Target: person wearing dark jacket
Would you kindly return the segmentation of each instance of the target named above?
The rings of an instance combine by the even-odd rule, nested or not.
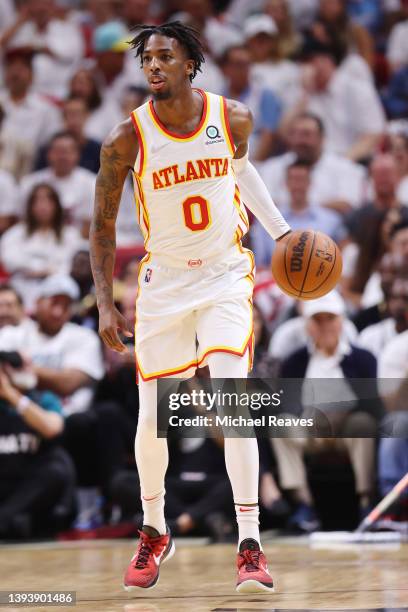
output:
[[[345,312],[344,302],[335,290],[323,297],[303,304],[303,315],[306,320],[308,344],[293,353],[282,364],[281,373],[282,379],[292,378],[298,381],[285,381],[292,397],[285,404],[286,410],[314,418],[317,426],[324,421],[326,426],[316,437],[299,437],[299,431],[291,430],[291,437],[272,437],[272,444],[276,456],[281,487],[292,491],[298,506],[291,520],[292,525],[302,531],[312,531],[319,526],[312,495],[307,482],[304,460],[305,452],[315,453],[330,447],[347,451],[354,472],[356,491],[359,496],[362,517],[367,511],[371,499],[375,466],[375,442],[376,422],[382,414],[376,387],[376,359],[370,352],[352,345],[342,338],[343,317]],[[330,383],[324,382],[318,379],[331,379]],[[316,399],[318,403],[318,411],[315,410]]]

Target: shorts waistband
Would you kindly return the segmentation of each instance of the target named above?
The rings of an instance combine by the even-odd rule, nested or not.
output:
[[[230,256],[238,253],[236,246],[232,246],[213,256],[204,258],[195,258],[185,259],[177,258],[167,254],[167,255],[151,253],[151,260],[159,265],[170,268],[176,268],[186,270],[202,269],[210,265],[221,262]]]

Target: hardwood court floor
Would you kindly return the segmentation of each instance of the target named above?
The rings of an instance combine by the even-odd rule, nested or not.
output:
[[[231,545],[189,545],[182,541],[177,541],[176,555],[162,567],[160,583],[151,591],[142,591],[133,597],[121,589],[121,581],[123,572],[134,551],[133,541],[94,541],[64,544],[4,546],[0,547],[0,590],[75,590],[77,594],[77,606],[57,609],[84,612],[136,612],[171,611],[185,612],[270,610],[338,610],[386,608],[389,612],[394,609],[408,608],[408,545],[352,544],[330,549],[311,549],[304,540],[279,540],[263,543],[276,584],[276,593],[269,595],[240,596],[234,591],[235,568],[235,548]],[[57,607],[15,608],[7,606],[0,609],[9,611],[34,610],[55,611]]]

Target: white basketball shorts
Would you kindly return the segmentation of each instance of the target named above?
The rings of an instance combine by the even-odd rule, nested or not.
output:
[[[184,267],[167,266],[168,259],[149,254],[142,260],[139,271],[139,287],[136,304],[135,346],[138,375],[147,381],[166,376],[186,378],[193,376],[196,368],[205,366],[208,355],[214,352],[224,352],[242,356],[248,351],[249,370],[252,366],[253,339],[252,298],[254,279],[254,259],[251,251],[236,246],[227,251],[221,258],[207,262],[195,261],[186,262]]]

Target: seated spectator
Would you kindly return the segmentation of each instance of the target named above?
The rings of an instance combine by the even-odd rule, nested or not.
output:
[[[403,21],[395,24],[391,31],[388,39],[387,52],[387,58],[392,70],[395,71],[406,66],[408,62],[408,4],[405,0],[401,1],[401,8]]]
[[[367,327],[380,322],[389,317],[388,304],[392,287],[395,280],[402,272],[401,268],[404,264],[404,259],[397,255],[393,255],[390,253],[385,253],[381,259],[378,266],[379,283],[382,295],[382,299],[375,304],[357,311],[352,319],[358,331],[360,332]]]
[[[33,307],[36,299],[36,292],[43,279],[53,273],[68,273],[73,255],[81,243],[81,237],[79,232],[75,227],[64,225],[64,214],[59,197],[55,190],[47,184],[40,183],[34,187],[28,199],[24,220],[12,227],[3,234],[0,243],[0,257],[4,267],[11,277],[11,281],[19,293],[24,296],[25,307],[30,311]]]
[[[84,247],[75,253],[72,259],[70,274],[71,278],[77,283],[79,290],[79,302],[75,305],[74,314],[71,320],[80,325],[97,331],[99,318],[97,309],[95,291],[91,267],[89,250]]]
[[[224,94],[227,98],[236,99],[248,106],[253,115],[254,127],[249,144],[250,157],[255,161],[262,161],[271,155],[276,145],[276,139],[281,113],[281,102],[271,90],[250,82],[250,54],[248,48],[236,46],[227,49],[220,60],[220,64],[227,81],[227,85]]]
[[[85,100],[79,97],[75,98],[73,97],[67,99],[64,103],[63,109],[64,129],[75,137],[79,145],[80,151],[80,157],[78,165],[96,174],[99,170],[100,162],[100,155],[101,143],[86,136],[84,132],[86,122],[89,116],[89,112]],[[37,157],[36,166],[35,170],[40,170],[47,167],[47,146],[43,146],[40,150]]]
[[[282,58],[293,59],[296,55],[300,47],[301,41],[301,35],[295,30],[290,9],[287,0],[266,0],[264,4],[263,12],[271,17],[274,21],[278,30],[278,35],[279,53]]]
[[[90,112],[84,127],[84,132],[87,137],[98,142],[102,142],[111,129],[122,120],[120,107],[117,101],[103,101],[101,90],[97,78],[96,73],[91,70],[84,69],[80,69],[73,75],[70,85],[69,97],[78,97],[84,99]]]
[[[280,207],[283,215],[293,230],[301,229],[306,227],[314,230],[323,232],[339,243],[345,239],[346,231],[339,214],[324,207],[311,205],[310,198],[311,173],[309,164],[301,161],[294,161],[287,169],[287,187],[289,194],[289,205]],[[251,229],[251,242],[257,265],[266,266],[270,263],[274,247],[274,243],[259,221],[256,219]]]
[[[30,47],[35,54],[34,65],[34,81],[36,91],[54,98],[61,98],[65,97],[69,80],[76,65],[83,56],[84,48],[81,34],[78,27],[71,22],[59,19],[55,15],[56,9],[55,0],[27,0],[21,7],[17,20],[0,36],[0,46],[3,50],[18,47]]]
[[[0,6],[0,35],[8,28],[11,26],[14,21],[15,17],[15,8],[13,0],[4,0]]]
[[[4,150],[2,154],[3,162],[2,166],[10,172],[18,179],[33,168],[34,159],[37,149],[44,144],[61,128],[61,118],[58,109],[45,98],[33,89],[32,53],[27,48],[8,50],[4,56],[4,80],[5,88],[0,93],[0,103],[5,115],[2,127],[2,138]],[[24,124],[24,130],[20,129]]]
[[[373,201],[366,204],[360,209],[351,213],[346,222],[352,242],[346,246],[343,252],[343,263],[342,292],[346,299],[357,308],[370,306],[382,300],[377,269],[382,256],[392,244],[390,233],[393,226],[408,218],[407,207],[399,205],[396,196],[398,177],[395,161],[390,154],[381,154],[374,159],[369,168],[374,189],[374,196]],[[399,251],[398,245],[395,252]]]
[[[344,379],[341,396],[343,405],[338,402],[327,405],[319,402],[319,410],[325,414],[333,430],[344,437],[331,438],[326,444],[340,450],[347,450],[354,474],[356,490],[359,497],[362,518],[367,513],[373,492],[375,460],[375,438],[346,437],[355,435],[359,431],[371,432],[375,435],[375,418],[380,407],[374,406],[372,414],[365,411],[363,401],[355,394],[359,392],[352,384],[352,378],[376,379],[376,360],[370,352],[356,347],[345,341],[342,331],[345,308],[344,302],[336,292],[332,292],[321,298],[303,304],[303,315],[306,320],[308,343],[290,356],[282,365],[281,374],[283,378],[313,379],[318,378]],[[304,460],[304,452],[319,452],[326,446],[323,438],[300,438],[296,437],[280,438],[271,438],[278,466],[280,484],[283,489],[291,491],[298,506],[290,520],[291,526],[301,531],[311,531],[317,528],[319,523],[314,507],[314,500],[308,485]],[[303,398],[298,398],[306,408],[307,400],[302,389]]]
[[[183,13],[172,14],[171,20],[178,19],[194,27],[200,32],[200,36],[204,42],[209,58],[216,58],[220,56],[224,53],[225,49],[231,46],[242,44],[242,35],[236,28],[232,28],[227,21],[217,19],[215,13],[215,4],[209,0],[184,0],[181,4]],[[219,92],[210,88],[209,91]],[[206,55],[206,64],[207,62],[207,53]]]
[[[379,447],[378,466],[379,485],[382,495],[386,495],[408,471],[408,414],[407,409],[408,375],[408,331],[399,334],[389,342],[380,356],[378,372],[380,391],[383,398],[387,413],[382,425],[385,437],[381,438]],[[391,518],[408,521],[408,496],[405,492],[401,500],[391,508]],[[405,314],[408,325],[408,312],[406,308]]]
[[[244,24],[244,33],[245,41],[251,54],[252,63],[251,72],[251,80],[259,86],[266,87],[274,92],[281,99],[285,111],[291,107],[299,96],[300,72],[298,66],[293,62],[282,57],[279,44],[279,38],[277,25],[269,15],[254,15],[247,18]]]
[[[59,196],[64,212],[65,220],[71,223],[81,230],[83,236],[87,238],[94,198],[96,175],[89,171],[78,166],[80,152],[78,143],[75,137],[68,132],[62,132],[55,135],[49,144],[47,157],[48,165],[46,169],[35,172],[24,177],[21,183],[20,196],[21,205],[24,209],[28,197],[34,186],[40,183],[47,183],[55,189]]]
[[[394,120],[403,119],[407,116],[408,110],[408,66],[403,66],[395,71],[391,77],[387,86],[381,97],[388,117]]]
[[[277,375],[277,369],[278,365],[276,359],[270,357],[268,350],[270,341],[270,334],[265,320],[259,307],[254,303],[253,308],[254,344],[254,359],[252,371],[250,373],[251,378],[265,379],[272,378]]]
[[[260,167],[260,173],[267,187],[278,206],[288,206],[289,196],[287,188],[287,169],[297,158],[310,164],[311,172],[310,201],[312,205],[326,206],[340,212],[344,212],[361,205],[365,172],[361,166],[334,153],[327,151],[325,147],[325,130],[322,121],[316,116],[309,113],[304,113],[294,118],[289,127],[288,139],[289,151],[284,154],[266,161]]]
[[[388,300],[387,309],[390,316],[382,321],[367,327],[361,332],[358,338],[358,345],[371,351],[377,359],[378,359],[389,342],[397,335],[404,332],[408,329],[408,320],[406,316],[408,309],[408,258],[405,262],[407,273],[407,278],[396,278],[392,286]]]
[[[331,45],[344,50],[346,58],[343,63],[358,64],[355,68],[351,66],[346,69],[353,70],[357,70],[364,78],[368,72],[366,67],[374,68],[374,42],[368,30],[363,26],[357,23],[353,22],[347,13],[347,5],[341,0],[320,0],[319,5],[319,10],[316,19],[311,28],[312,35],[323,44]]]
[[[31,362],[31,372],[37,377],[39,389],[47,389],[57,394],[61,399],[66,424],[63,443],[75,463],[78,479],[78,526],[88,527],[93,519],[100,521],[98,501],[101,492],[107,495],[111,478],[122,465],[123,455],[122,434],[117,419],[117,407],[111,403],[93,403],[96,384],[105,373],[100,342],[95,332],[70,322],[73,304],[78,300],[79,292],[77,285],[69,276],[55,275],[43,280],[38,296],[34,321],[28,319],[16,327],[7,327],[0,331],[0,349],[21,351]]]
[[[395,161],[399,180],[397,190],[397,200],[402,204],[408,206],[408,134],[398,133],[400,134],[391,135],[390,139],[391,141],[391,146],[390,151]]]
[[[54,394],[47,391],[42,392],[33,387],[22,388],[23,379],[21,375],[23,371],[21,357],[15,354],[21,361],[19,367],[13,367],[6,361],[11,359],[11,354],[3,354],[1,358],[0,375],[0,539],[26,539],[39,534],[54,535],[57,530],[64,526],[61,514],[57,518],[58,507],[64,497],[73,491],[75,475],[71,460],[55,441],[64,428],[64,421],[60,402]],[[69,503],[64,512],[66,521],[72,509]]]
[[[18,216],[18,205],[17,188],[13,176],[6,171],[0,168],[0,193],[2,194],[1,198],[0,213],[0,236],[15,222]]]
[[[296,316],[285,321],[276,328],[271,337],[268,352],[271,358],[276,359],[282,362],[288,358],[296,351],[306,344],[308,340],[306,325],[306,320],[302,313],[302,304],[300,304],[301,316]],[[356,344],[358,335],[355,325],[352,321],[344,316],[342,328],[342,337],[346,343]]]
[[[296,103],[287,117],[286,121],[302,112],[309,111],[319,116],[325,125],[326,135],[326,146],[328,150],[345,156],[354,161],[367,160],[376,149],[385,126],[385,118],[379,97],[372,83],[365,80],[357,79],[346,71],[338,68],[343,58],[341,53],[334,48],[311,39],[305,48],[303,53],[308,62],[303,74],[303,89]]]
[[[11,285],[5,284],[0,284],[0,329],[9,325],[19,325],[25,316],[25,313],[22,298]]]

